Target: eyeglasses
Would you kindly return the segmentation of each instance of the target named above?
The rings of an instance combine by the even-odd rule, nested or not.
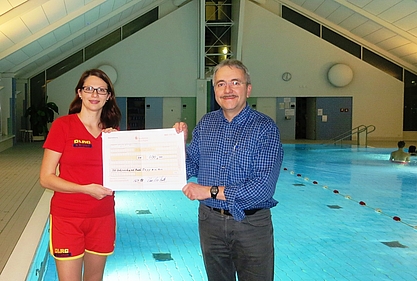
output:
[[[238,88],[247,83],[238,80],[234,80],[229,82],[223,81],[217,82],[215,85],[216,88],[218,89],[222,89],[229,85],[229,87],[234,88]]]
[[[96,91],[98,95],[106,95],[108,94],[108,90],[105,88],[100,87],[96,88],[95,88],[91,86],[83,86],[82,88],[85,93],[90,94],[91,94],[95,91]]]

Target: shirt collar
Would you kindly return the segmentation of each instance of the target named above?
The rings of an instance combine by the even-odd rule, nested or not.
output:
[[[246,105],[237,116],[234,117],[230,123],[241,124],[246,121],[248,116],[249,116],[249,111],[250,113],[251,109],[248,104],[247,102]],[[224,121],[229,122],[224,116],[222,109],[219,109],[219,113],[222,117]]]

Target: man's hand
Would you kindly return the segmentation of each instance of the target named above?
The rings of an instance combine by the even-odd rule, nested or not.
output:
[[[174,129],[175,127],[176,132],[179,133],[183,132],[184,134],[184,142],[186,142],[188,137],[188,127],[186,123],[184,122],[176,122],[173,127]]]

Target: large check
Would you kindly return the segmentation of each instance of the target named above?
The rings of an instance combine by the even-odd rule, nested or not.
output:
[[[180,190],[186,183],[185,160],[185,150],[184,137],[183,133],[177,134],[174,128],[169,129],[162,129],[121,131],[102,134],[103,148],[103,185],[113,190]]]

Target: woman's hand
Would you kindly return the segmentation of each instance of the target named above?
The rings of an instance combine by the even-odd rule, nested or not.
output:
[[[100,200],[107,196],[111,196],[113,193],[114,192],[110,189],[98,184],[91,184],[84,186],[86,187],[86,191],[85,193],[99,200]]]
[[[102,132],[105,133],[113,132],[118,131],[118,130],[111,127],[103,129],[102,128]]]

